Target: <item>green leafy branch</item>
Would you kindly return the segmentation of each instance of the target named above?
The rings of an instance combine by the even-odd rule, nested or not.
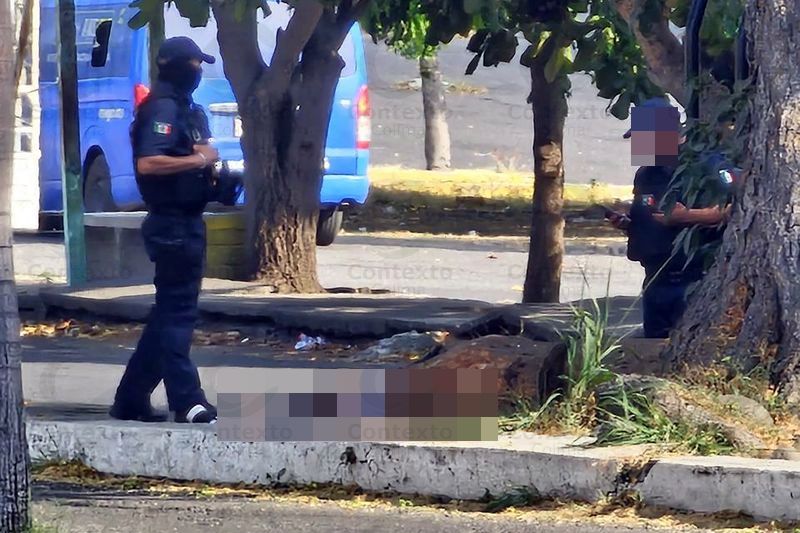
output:
[[[135,0],[128,5],[137,11],[127,24],[133,29],[140,29],[162,16],[165,6],[170,7],[174,5],[182,17],[188,19],[191,27],[205,27],[210,19],[211,13],[211,5],[209,0]],[[236,17],[241,19],[248,11],[261,10],[264,17],[270,16],[271,11],[266,0],[225,0],[234,3]]]
[[[722,183],[719,173],[725,166],[734,166],[742,169],[747,167],[748,143],[752,126],[752,101],[754,90],[753,78],[736,82],[732,89],[722,86],[721,91],[728,93],[715,101],[706,119],[689,120],[684,130],[685,140],[679,154],[679,163],[672,180],[664,204],[665,209],[669,211],[679,199],[688,207],[698,207],[725,206],[730,200],[729,188]],[[719,238],[709,239],[710,234],[722,235],[715,229],[693,226],[682,231],[675,243],[675,249],[682,252],[689,262],[699,257],[707,267],[712,263],[721,242]],[[702,83],[697,82],[694,90],[702,90]]]

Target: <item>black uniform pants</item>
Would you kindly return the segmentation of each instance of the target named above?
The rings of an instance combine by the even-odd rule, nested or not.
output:
[[[701,277],[699,273],[691,272],[675,272],[659,271],[663,265],[645,265],[646,275],[643,290],[642,304],[643,310],[643,327],[646,338],[668,338],[672,329],[676,326],[686,308],[686,296],[688,288]]]
[[[194,328],[198,317],[198,302],[205,262],[206,232],[202,216],[164,215],[150,213],[142,224],[142,234],[148,255],[155,264],[155,303],[136,349],[130,360],[117,390],[115,403],[133,410],[149,405],[150,395],[163,378],[171,411],[185,410],[205,401],[197,369],[189,357]]]

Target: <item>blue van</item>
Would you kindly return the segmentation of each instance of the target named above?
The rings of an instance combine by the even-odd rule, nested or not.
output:
[[[148,29],[132,30],[126,24],[135,12],[127,3],[110,0],[76,0],[76,14],[79,104],[84,206],[86,213],[141,209],[142,203],[135,181],[129,137],[129,128],[135,107],[149,93]],[[342,226],[342,206],[364,204],[369,190],[368,173],[371,107],[366,74],[366,63],[360,28],[356,23],[351,29],[340,50],[345,65],[336,89],[326,145],[320,204],[320,220],[317,239],[319,245],[330,245]],[[40,225],[47,229],[60,221],[63,205],[61,171],[63,161],[60,118],[57,30],[58,16],[56,0],[43,0],[41,4],[40,59],[41,146],[40,179]],[[231,87],[224,76],[213,17],[205,28],[192,28],[173,6],[165,8],[165,32],[167,37],[185,35],[194,39],[203,50],[217,58],[215,65],[204,65],[203,79],[195,94],[195,101],[207,110],[215,145],[231,168],[244,168],[240,143],[241,125]],[[291,15],[286,4],[269,1],[272,15],[259,21],[258,34],[259,46],[268,64],[273,54],[277,29],[286,25]],[[92,66],[92,52],[99,40],[108,40],[108,53],[103,67]]]

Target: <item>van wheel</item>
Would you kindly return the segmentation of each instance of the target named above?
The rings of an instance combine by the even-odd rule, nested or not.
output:
[[[320,211],[319,219],[317,229],[316,244],[319,246],[328,246],[332,244],[341,229],[343,221],[343,212],[337,208],[325,209]]]
[[[84,183],[83,200],[84,198],[84,211],[88,213],[105,212],[115,212],[119,210],[113,199],[111,184],[110,170],[104,155],[101,154],[93,159],[88,169]]]

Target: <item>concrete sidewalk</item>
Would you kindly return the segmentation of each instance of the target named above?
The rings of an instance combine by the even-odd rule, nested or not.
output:
[[[449,330],[468,326],[493,308],[489,303],[473,301],[386,295],[338,294],[308,295],[271,295],[265,287],[254,284],[206,278],[200,300],[200,309],[202,314],[240,320],[259,320],[281,328],[300,329],[338,336],[363,336],[380,337],[417,329],[436,329]],[[140,321],[146,318],[153,302],[154,290],[152,284],[142,284],[119,286],[108,284],[93,284],[81,289],[53,286],[39,288],[39,298],[45,307],[86,312],[96,315]]]
[[[46,410],[40,413],[29,411],[28,434],[30,450],[35,461],[78,460],[104,473],[224,483],[287,484],[333,483],[357,486],[369,491],[388,491],[472,500],[501,495],[519,487],[535,487],[543,496],[571,500],[593,501],[620,496],[639,498],[643,503],[668,507],[683,511],[712,513],[732,511],[765,520],[800,521],[800,462],[726,457],[672,457],[644,460],[650,455],[645,447],[613,448],[586,448],[572,437],[546,437],[523,433],[503,436],[498,441],[450,443],[426,442],[393,443],[389,442],[265,442],[247,443],[219,441],[212,428],[194,428],[173,424],[135,424],[103,420],[100,412],[87,419],[57,421]]]
[[[380,338],[414,330],[421,331],[441,330],[464,335],[493,329],[525,334],[538,340],[549,341],[559,340],[559,332],[569,327],[573,317],[570,304],[531,304],[499,305],[480,301],[381,294],[273,295],[259,284],[212,279],[206,279],[200,301],[200,312],[207,318],[223,317],[230,320],[257,321],[277,327],[339,337],[367,337]],[[28,286],[20,288],[20,308],[44,313],[48,310],[74,311],[141,322],[146,318],[153,301],[154,290],[151,284],[144,283],[131,285],[93,284],[74,289],[61,285]],[[640,323],[638,299],[634,297],[616,297],[599,301],[609,307],[609,323],[621,333],[638,328]]]

